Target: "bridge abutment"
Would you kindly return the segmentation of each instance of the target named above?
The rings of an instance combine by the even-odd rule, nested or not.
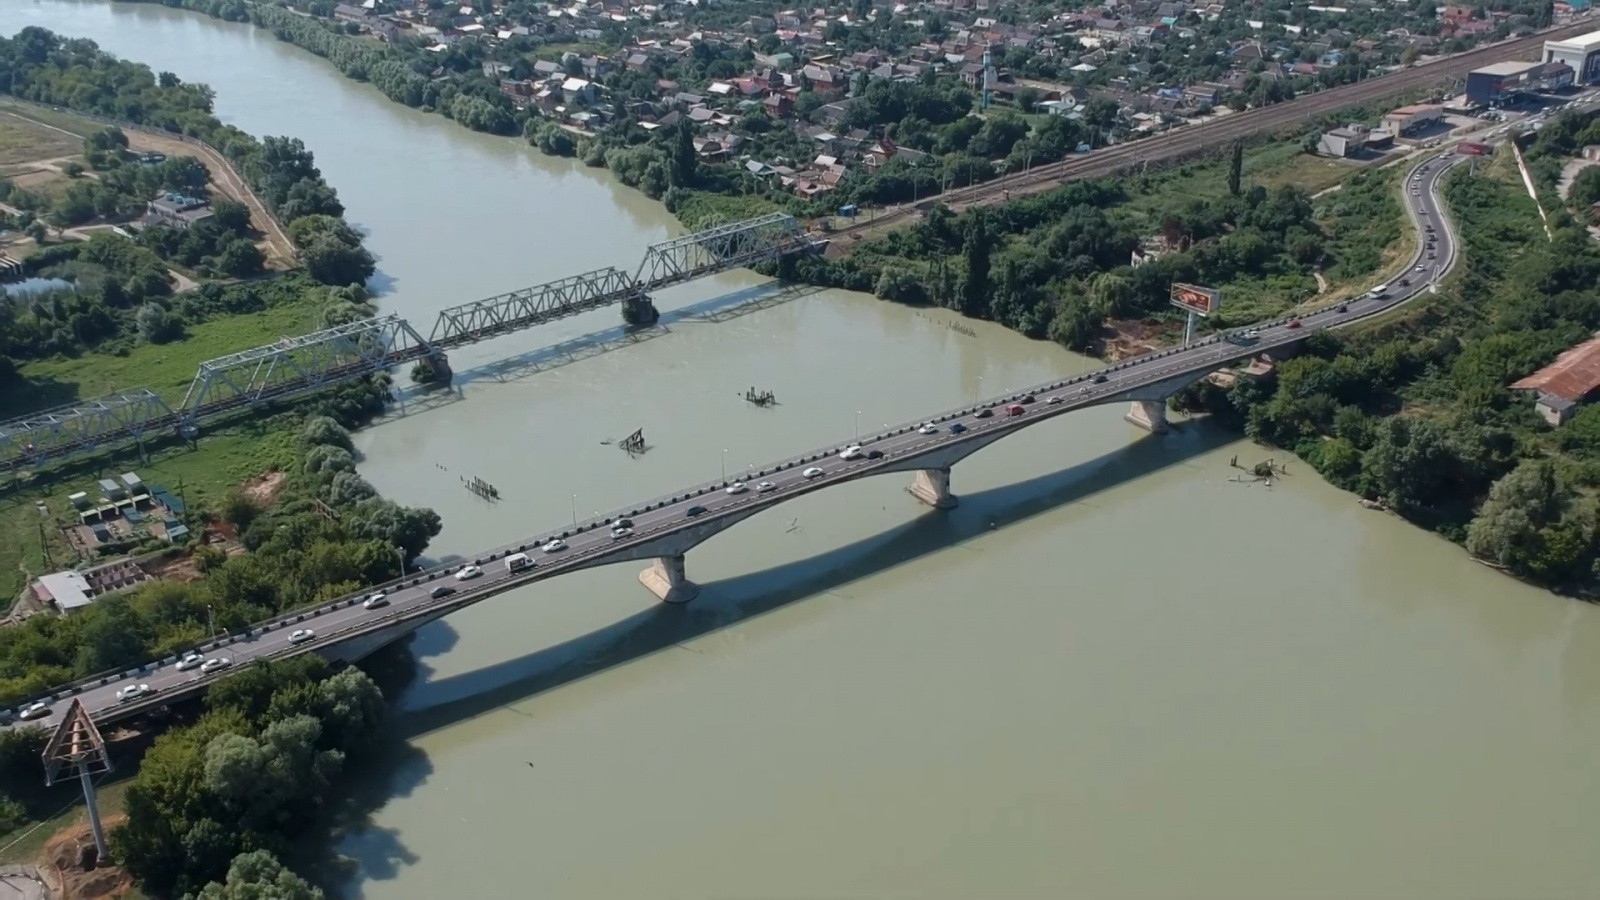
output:
[[[1125,417],[1126,421],[1155,434],[1168,432],[1167,411],[1165,399],[1152,401],[1144,400],[1133,400]]]
[[[671,603],[685,603],[697,596],[700,587],[687,578],[685,557],[681,555],[658,558],[640,574],[639,579],[642,584],[664,602]]]
[[[625,322],[630,325],[647,325],[655,323],[659,318],[659,312],[648,295],[641,291],[625,297],[622,302],[622,315]]]
[[[943,468],[917,470],[912,483],[908,488],[909,492],[919,500],[937,509],[951,509],[958,505],[958,498],[949,490],[951,469],[947,467]]]

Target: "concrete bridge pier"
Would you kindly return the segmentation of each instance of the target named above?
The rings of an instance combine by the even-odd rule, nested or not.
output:
[[[917,470],[912,483],[908,489],[911,494],[923,502],[937,509],[950,509],[958,506],[958,498],[949,491],[951,470],[948,466],[943,468]]]
[[[656,558],[651,566],[641,572],[639,579],[642,584],[664,602],[676,604],[690,602],[698,593],[700,587],[688,579],[686,573],[685,556],[681,555]]]
[[[625,322],[630,325],[649,325],[655,323],[659,318],[659,312],[650,297],[642,291],[625,296],[622,302],[622,315]]]
[[[447,386],[453,382],[453,372],[446,353],[440,352],[426,358],[427,364],[432,368],[434,375],[432,383]]]
[[[1166,401],[1162,400],[1135,400],[1131,402],[1129,410],[1125,416],[1126,421],[1157,435],[1168,431]]]

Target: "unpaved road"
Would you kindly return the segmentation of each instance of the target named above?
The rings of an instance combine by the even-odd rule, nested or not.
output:
[[[229,197],[246,205],[250,212],[252,226],[265,237],[265,250],[269,265],[281,268],[290,268],[296,263],[292,244],[277,221],[269,214],[264,205],[224,157],[207,147],[132,129],[124,129],[132,149],[147,152],[157,152],[172,156],[188,155],[202,159],[210,171],[214,186]]]

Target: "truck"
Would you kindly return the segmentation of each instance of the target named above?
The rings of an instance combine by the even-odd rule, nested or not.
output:
[[[533,567],[535,563],[524,553],[509,554],[505,559],[505,566],[508,572],[516,572]]]

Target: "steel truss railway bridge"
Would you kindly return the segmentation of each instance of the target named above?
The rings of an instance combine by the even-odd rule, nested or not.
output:
[[[651,298],[656,291],[718,273],[779,260],[816,246],[797,220],[785,213],[773,214],[716,227],[651,245],[632,275],[612,266],[441,310],[427,337],[395,313],[364,319],[203,362],[181,402],[174,408],[149,389],[132,390],[0,423],[0,472],[15,473],[50,462],[174,433],[189,439],[198,435],[200,423],[248,407],[296,398],[347,380],[407,363],[426,360],[438,376],[450,378],[446,351],[603,307],[620,304],[624,319],[632,325],[653,323],[659,315]]]

